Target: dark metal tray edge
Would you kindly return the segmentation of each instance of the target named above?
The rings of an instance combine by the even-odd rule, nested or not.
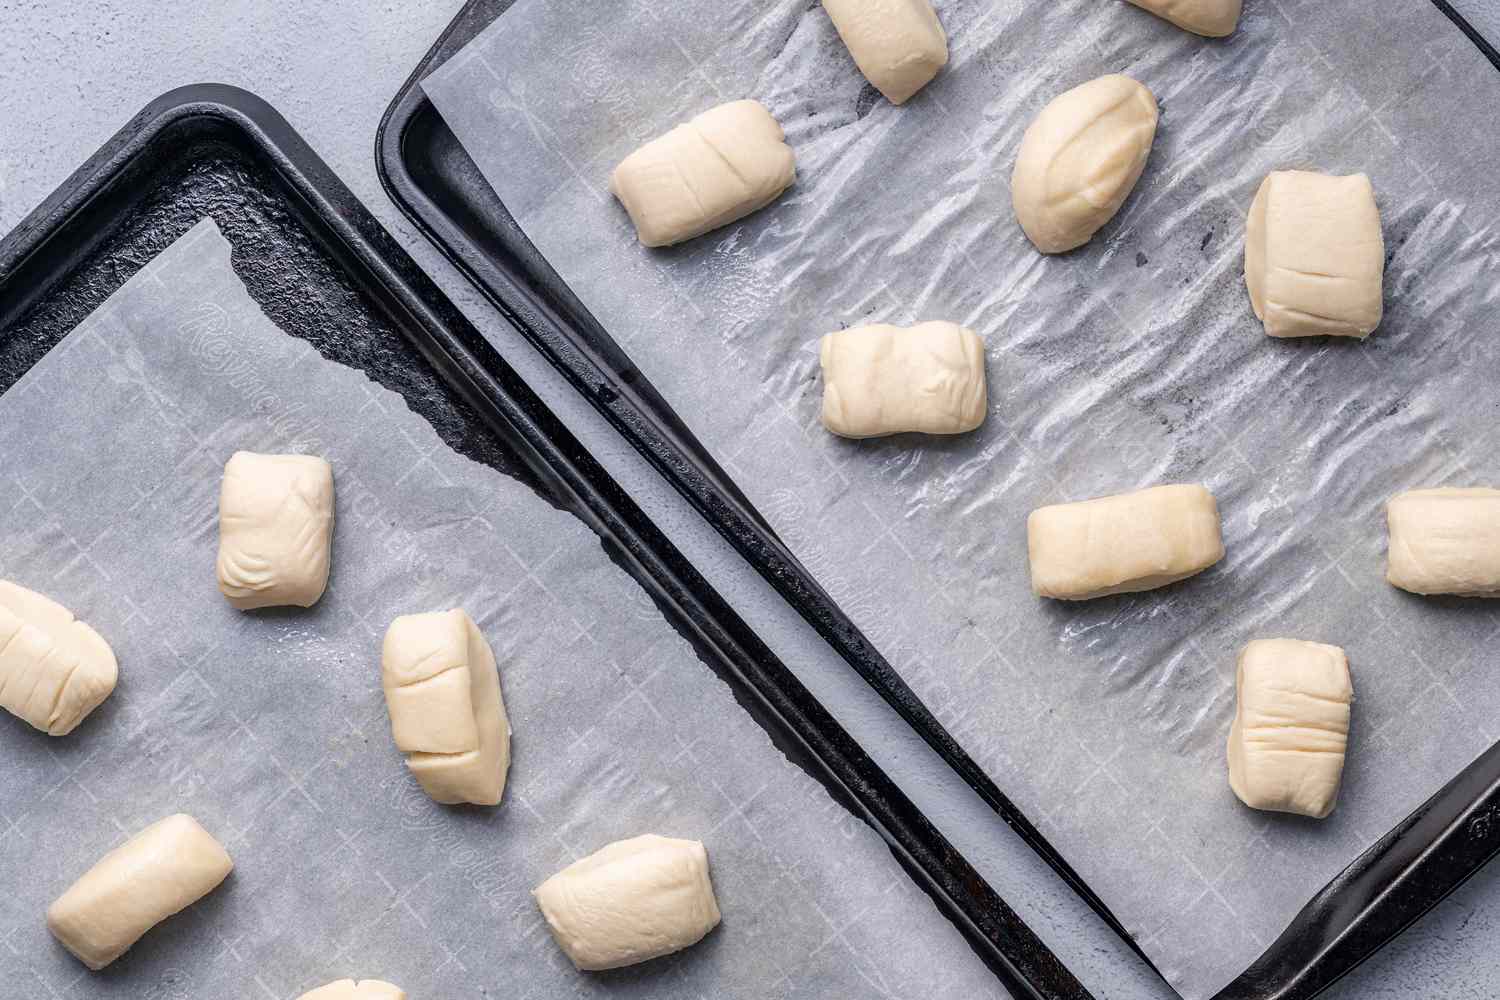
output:
[[[490,191],[499,231],[472,234],[435,202],[423,186],[419,164],[409,157],[414,133],[428,127],[446,128],[419,87],[420,80],[509,7],[515,0],[469,0],[394,96],[376,136],[376,167],[387,193],[403,212],[523,334],[921,735],[1120,937],[1152,964],[1116,918],[1030,821],[1011,803],[797,561],[765,521],[522,234],[499,199]],[[1500,749],[1487,752],[1364,853],[1313,898],[1278,940],[1215,1000],[1308,1000],[1342,978],[1458,887],[1500,850]],[[1431,0],[1499,71],[1500,53],[1445,0]]]
[[[505,438],[535,475],[602,538],[611,555],[645,586],[664,613],[735,690],[736,697],[793,760],[885,839],[895,856],[1017,997],[1087,998],[1085,990],[710,586],[461,314],[282,117],[268,104],[246,91],[212,83],[172,90],[147,106],[0,242],[0,336],[67,273],[37,281],[51,254],[80,260],[108,238],[108,231],[95,229],[114,184],[135,160],[172,141],[173,128],[193,119],[209,119],[231,131],[277,175],[289,198],[298,201],[330,251],[365,287],[385,290],[378,301],[453,388],[491,421],[505,427]]]
[[[1444,15],[1448,17],[1466,38],[1477,47],[1480,52],[1500,71],[1500,51],[1476,29],[1468,21],[1448,0],[1430,0]]]

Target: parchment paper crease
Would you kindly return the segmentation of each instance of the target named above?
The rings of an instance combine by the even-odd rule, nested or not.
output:
[[[1480,603],[1411,598],[1383,583],[1384,500],[1407,487],[1500,483],[1497,246],[1500,76],[1426,0],[1358,4],[1248,0],[1242,27],[1229,41],[1204,41],[1115,0],[936,0],[953,47],[950,68],[906,107],[892,107],[865,85],[818,4],[801,1],[523,0],[423,85],[531,239],[771,520],[778,531],[973,754],[1092,884],[1184,998],[1206,998],[1258,956],[1318,887],[1500,735],[1495,610]],[[1241,278],[1244,213],[1265,173],[1290,166],[1373,177],[1389,249],[1386,322],[1367,343],[1271,342],[1254,322]],[[1352,655],[1357,701],[1343,801],[1324,823],[1249,812],[1228,791],[1224,761],[1236,653],[1249,638],[1286,635],[1342,644]],[[1071,606],[1034,600],[1026,576],[1025,515],[1036,506],[1175,481],[1205,481],[1222,503],[1229,558],[1211,573],[1167,591]],[[1007,184],[1022,131],[1044,104],[1064,89],[1111,71],[1147,82],[1165,109],[1147,174],[1117,220],[1079,253],[1044,260],[1014,222]],[[798,185],[773,207],[736,226],[670,251],[644,251],[605,187],[610,169],[635,146],[718,101],[760,98],[784,124],[798,155]],[[953,440],[838,441],[819,428],[818,336],[843,325],[929,319],[962,321],[987,337],[993,411],[981,432]]]
[[[941,956],[941,996],[1003,996],[989,971],[899,867],[880,839],[781,754],[588,529],[513,480],[452,453],[402,399],[274,327],[231,270],[230,246],[207,219],[134,277],[2,397],[0,575],[58,598],[101,631],[117,650],[122,676],[115,695],[69,738],[51,739],[0,712],[4,757],[0,794],[0,994],[21,997],[288,999],[336,977],[381,978],[401,984],[415,1000],[463,998],[924,996],[930,976],[911,956]],[[464,605],[495,648],[516,737],[506,801],[495,810],[441,808],[422,795],[393,746],[379,683],[380,637],[396,614]],[[725,923],[690,952],[613,974],[580,975],[554,946],[529,890],[558,868],[610,841],[649,830],[706,841]],[[214,586],[218,491],[224,460],[237,449],[321,453],[336,469],[337,517],[331,585],[313,610],[232,611]],[[109,970],[91,975],[48,936],[44,908],[105,852],[152,821],[176,811],[190,812],[225,843],[237,867],[224,887],[150,934]]]

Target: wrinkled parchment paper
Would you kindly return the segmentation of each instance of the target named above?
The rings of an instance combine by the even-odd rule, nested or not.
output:
[[[743,487],[795,551],[966,746],[1097,890],[1184,998],[1204,998],[1242,971],[1329,878],[1500,735],[1495,609],[1480,602],[1415,599],[1383,583],[1384,500],[1414,486],[1500,483],[1500,283],[1496,283],[1500,76],[1426,0],[1357,4],[1252,0],[1233,39],[1206,42],[1115,0],[937,0],[953,49],[948,71],[904,108],[891,107],[865,85],[819,6],[802,1],[523,0],[423,85],[530,237]],[[1255,324],[1241,278],[1244,212],[1268,170],[1295,167],[1373,176],[1389,249],[1386,322],[1367,343],[1273,342]],[[1224,762],[1236,654],[1250,638],[1296,636],[1346,646],[1358,695],[1343,799],[1325,823],[1245,810],[1228,790]],[[1082,251],[1053,259],[1035,254],[1014,221],[1007,183],[1023,129],[1062,90],[1107,72],[1128,72],[1153,88],[1165,112],[1147,174],[1119,217]],[[1035,600],[1028,587],[1024,517],[1034,507],[1176,481],[1205,481],[1221,501],[1229,556],[1211,573],[1162,592],[1071,605]],[[798,153],[798,184],[769,211],[680,248],[645,251],[605,187],[610,169],[635,146],[711,105],[748,96],[767,103]],[[818,336],[845,325],[930,319],[963,321],[987,338],[992,409],[983,430],[954,440],[839,441],[819,428]]]
[[[4,395],[0,575],[60,599],[112,641],[122,669],[117,692],[69,738],[51,739],[1,712],[0,849],[0,995],[21,997],[288,999],[336,977],[381,978],[401,984],[414,1000],[469,997],[804,998],[920,995],[932,970],[912,968],[911,955],[935,956],[943,996],[1004,996],[987,968],[901,869],[878,837],[783,756],[586,527],[513,480],[452,453],[401,398],[275,328],[232,272],[229,245],[207,219],[135,276]],[[515,736],[506,800],[493,810],[436,806],[417,788],[392,743],[379,680],[380,637],[396,614],[464,605],[494,645]],[[705,840],[725,921],[702,944],[678,956],[608,975],[580,975],[556,950],[529,890],[557,869],[610,841],[648,831]],[[218,492],[224,460],[236,449],[321,453],[335,466],[337,517],[331,585],[315,609],[231,610],[214,585]],[[91,975],[48,936],[44,908],[105,852],[154,820],[189,811],[225,843],[237,866],[224,887],[151,933],[109,970]]]

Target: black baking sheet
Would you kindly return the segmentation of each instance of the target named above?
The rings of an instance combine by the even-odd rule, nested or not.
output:
[[[235,246],[236,269],[259,306],[285,331],[402,395],[453,450],[522,481],[553,506],[579,517],[598,535],[610,557],[644,587],[658,607],[787,756],[882,836],[895,855],[1017,997],[1082,997],[1087,993],[697,573],[273,109],[244,90],[202,84],[171,92],[148,106],[0,243],[0,393],[10,387],[134,273],[207,215]]]
[[[1128,942],[1130,937],[1062,857],[963,750],[797,560],[669,406],[530,244],[417,84],[512,5],[513,0],[474,0],[463,9],[393,100],[376,145],[381,176],[394,200],[528,338],[914,727],[1009,824]],[[1466,817],[1485,814],[1500,762],[1493,752],[1482,757],[1397,829],[1367,851],[1321,893],[1254,967],[1221,995],[1226,998],[1311,996],[1342,975],[1468,877],[1500,846],[1500,837],[1490,826],[1470,824]],[[1448,3],[1433,1],[1500,68],[1493,49]]]

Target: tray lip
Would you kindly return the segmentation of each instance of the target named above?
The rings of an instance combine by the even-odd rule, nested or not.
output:
[[[1447,0],[1430,0],[1438,9],[1454,23],[1461,33],[1465,35],[1496,68],[1500,71],[1500,49],[1480,32]]]
[[[1091,996],[957,853],[930,822],[723,599],[477,331],[272,105],[246,90],[222,84],[195,84],[170,91],[148,104],[0,241],[0,293],[96,198],[103,196],[122,171],[180,124],[195,118],[211,119],[235,130],[354,258],[342,268],[352,274],[362,267],[406,312],[394,322],[419,326],[458,371],[437,368],[456,393],[465,394],[460,378],[474,381],[508,427],[507,442],[571,510],[653,582],[648,587],[678,628],[688,630],[734,677],[744,698],[752,699],[780,732],[767,734],[791,744],[811,765],[802,765],[838,802],[878,833],[915,882],[934,899],[1015,996],[1045,1000],[1087,1000]],[[1019,959],[996,943],[1017,939],[1029,950]],[[977,898],[986,905],[977,911],[965,902]]]
[[[408,132],[421,115],[437,113],[419,83],[435,66],[461,28],[482,8],[497,8],[478,28],[482,29],[516,0],[468,0],[426,53],[393,98],[381,120],[375,143],[377,173],[389,197],[440,252],[558,368],[713,526],[834,646],[1023,838],[1053,869],[1154,971],[1161,972],[1098,897],[983,773],[956,765],[944,740],[965,759],[967,755],[933,718],[939,736],[910,718],[894,696],[855,661],[858,656],[877,653],[851,625],[852,635],[833,637],[781,587],[782,580],[766,567],[780,539],[751,506],[748,524],[762,526],[768,537],[756,544],[739,537],[722,521],[723,511],[693,496],[680,468],[656,452],[665,448],[681,459],[680,450],[653,418],[636,413],[633,420],[620,414],[616,405],[621,396],[607,381],[594,387],[568,365],[578,363],[553,352],[478,271],[483,254],[469,244],[459,227],[429,198],[407,165],[404,153]],[[1447,872],[1439,892],[1412,885],[1424,867],[1387,852],[1414,829],[1437,826],[1437,838],[1423,853],[1421,861],[1473,833],[1460,819],[1476,810],[1488,810],[1500,817],[1500,754],[1483,754],[1391,831],[1365,851],[1310,902],[1284,934],[1250,969],[1216,996],[1216,1000],[1309,1000],[1349,973],[1477,872],[1500,848],[1500,838],[1482,851],[1470,843],[1457,877]],[[1346,919],[1331,943],[1300,969],[1277,965],[1273,953],[1292,932],[1308,933],[1305,917]],[[1499,72],[1500,52],[1446,0],[1430,0]],[[1389,892],[1374,892],[1370,884],[1387,874],[1421,897],[1419,902],[1392,903]],[[1336,894],[1345,887],[1374,895],[1354,912]],[[749,506],[736,489],[720,499],[720,507]],[[642,439],[641,423],[656,431],[655,442]],[[510,289],[531,297],[506,275]],[[634,370],[611,373],[635,378]],[[1500,828],[1499,817],[1485,829]],[[802,569],[788,551],[791,566]],[[582,362],[598,371],[591,358]],[[998,802],[982,785],[987,782]]]

